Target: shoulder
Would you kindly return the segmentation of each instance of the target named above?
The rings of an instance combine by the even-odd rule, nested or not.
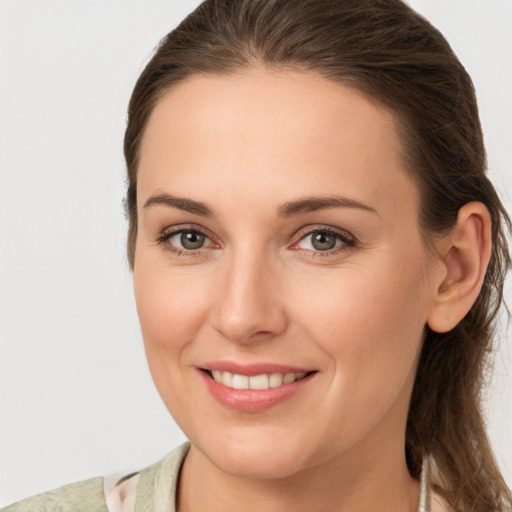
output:
[[[1,510],[1,512],[104,512],[108,512],[105,501],[103,490],[103,477],[97,477],[67,485],[51,491],[31,497],[13,504]]]
[[[57,489],[22,500],[0,510],[0,512],[113,512],[131,510],[141,511],[154,510],[174,512],[174,507],[177,481],[181,465],[190,447],[191,443],[187,442],[179,446],[157,463],[136,473],[132,473],[120,479],[114,481],[111,485],[107,484],[108,478],[98,477],[63,486]]]
[[[178,447],[157,463],[135,474],[128,475],[111,487],[107,486],[105,490],[107,506],[110,512],[144,512],[150,510],[156,510],[160,512],[175,512],[175,507],[178,477],[184,459],[190,448],[191,443],[187,442]]]
[[[176,497],[178,477],[184,459],[190,448],[190,443],[186,442],[179,446],[156,464],[141,471],[137,487],[136,505],[136,511],[155,510],[169,512],[174,512],[174,508]]]

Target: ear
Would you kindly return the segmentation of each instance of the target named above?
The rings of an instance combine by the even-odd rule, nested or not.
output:
[[[432,330],[440,333],[450,331],[464,318],[476,300],[481,289],[491,254],[491,222],[489,213],[485,205],[479,202],[472,202],[463,206],[459,211],[456,224],[450,232],[436,244],[441,258],[441,263],[444,271],[442,276],[435,284],[434,299],[427,318],[427,324]]]

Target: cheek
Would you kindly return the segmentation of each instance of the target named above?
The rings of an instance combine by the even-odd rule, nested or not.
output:
[[[137,261],[134,272],[134,288],[137,307],[148,365],[155,384],[164,402],[170,411],[182,410],[182,398],[191,394],[187,388],[188,384],[182,369],[186,367],[187,355],[205,320],[205,295],[204,286],[200,286],[198,280],[182,269],[179,273],[159,262],[144,262],[141,256],[141,261]]]
[[[302,331],[308,331],[308,336],[315,341],[330,358],[334,374],[333,385],[331,389],[333,406],[340,401],[339,391],[343,390],[343,400],[353,401],[353,406],[360,404],[375,407],[375,411],[379,411],[399,393],[414,371],[422,340],[426,319],[426,289],[422,282],[423,272],[421,266],[394,265],[390,259],[388,265],[370,266],[366,268],[343,269],[337,277],[309,283],[307,295],[295,289],[289,293],[294,297],[303,297],[297,301],[297,312],[294,316],[298,319]]]
[[[203,316],[205,297],[204,289],[199,278],[186,271],[173,272],[173,269],[163,267],[161,262],[147,263],[141,260],[136,266],[134,272],[134,288],[138,314],[145,343],[157,349],[162,348],[168,349],[177,348],[193,338],[194,332],[200,327]]]
[[[294,318],[308,318],[315,329],[333,331],[340,337],[351,331],[359,333],[357,337],[381,343],[380,336],[375,337],[375,332],[391,332],[397,337],[406,336],[426,320],[426,307],[427,291],[424,281],[424,270],[420,264],[395,264],[389,257],[387,261],[343,268],[322,275],[318,273],[291,281],[289,295],[294,298],[296,307],[301,310]],[[327,339],[332,336],[322,336]]]
[[[155,385],[163,401],[176,420],[180,424],[184,421],[179,413],[190,409],[190,398],[194,395],[188,387],[189,383],[183,372],[188,352],[204,321],[204,304],[205,298],[204,287],[200,287],[195,279],[183,272],[179,274],[164,266],[161,262],[147,261],[140,255],[134,270],[134,291],[148,365]]]

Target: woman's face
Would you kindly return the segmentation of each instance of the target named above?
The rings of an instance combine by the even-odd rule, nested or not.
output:
[[[352,465],[391,453],[403,458],[404,435],[408,404],[428,313],[433,301],[432,272],[418,226],[418,189],[403,167],[393,117],[387,110],[350,89],[311,74],[255,69],[226,76],[194,76],[168,92],[154,109],[143,140],[138,178],[138,231],[134,272],[135,294],[150,370],[165,404],[195,448],[217,467],[232,474],[266,478],[290,475],[307,468],[342,460]],[[249,386],[269,389],[234,389]]]

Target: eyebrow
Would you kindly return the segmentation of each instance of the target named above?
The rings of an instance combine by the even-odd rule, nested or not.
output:
[[[162,193],[163,194],[152,195],[144,204],[144,209],[154,205],[163,205],[176,208],[182,210],[204,217],[214,217],[215,215],[214,211],[204,203],[190,199],[173,196],[168,194]]]
[[[308,197],[294,201],[285,203],[277,209],[277,213],[279,217],[288,217],[307,213],[319,210],[341,207],[358,209],[379,215],[376,209],[371,206],[356,200],[342,196],[334,195],[332,196],[322,197]]]
[[[326,209],[342,207],[347,208],[353,208],[365,211],[379,215],[376,209],[366,204],[356,200],[342,196],[335,195],[333,196],[317,196],[308,197],[285,203],[276,209],[278,217],[285,218],[293,216]],[[150,197],[144,204],[144,209],[156,205],[163,205],[179,209],[194,214],[205,217],[216,217],[214,210],[202,202],[186,198],[177,197],[166,193],[161,193]]]

